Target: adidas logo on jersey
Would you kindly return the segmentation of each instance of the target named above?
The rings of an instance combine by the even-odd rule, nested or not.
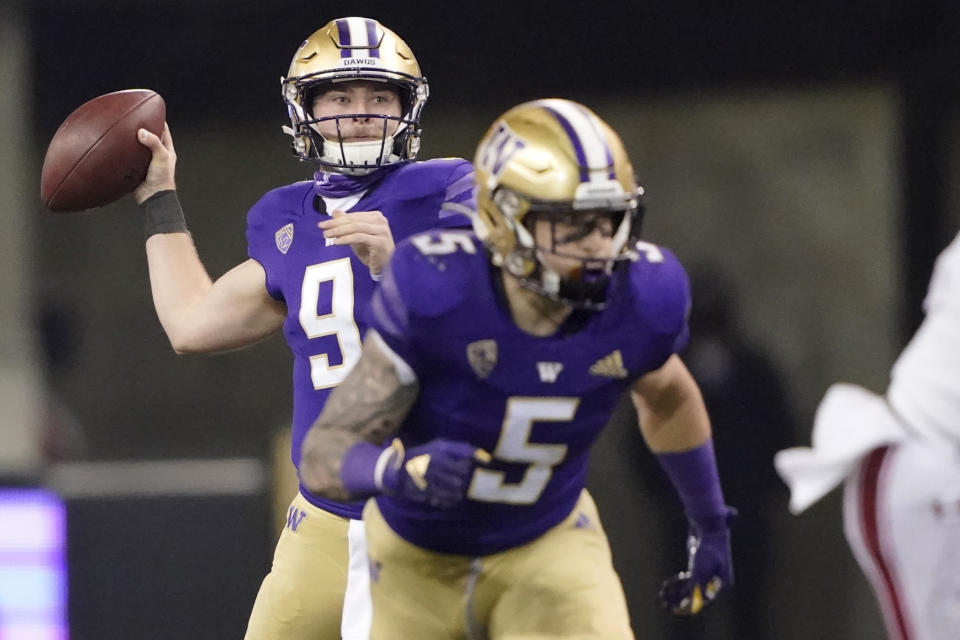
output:
[[[548,383],[554,383],[561,372],[563,368],[563,364],[558,362],[537,362],[537,368],[541,382]]]
[[[614,378],[627,378],[628,372],[624,367],[621,352],[617,349],[595,362],[589,369],[590,374],[601,377]]]

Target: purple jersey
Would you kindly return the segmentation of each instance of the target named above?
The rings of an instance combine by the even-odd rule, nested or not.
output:
[[[466,500],[450,510],[436,510],[402,499],[382,496],[377,499],[382,516],[401,537],[433,551],[481,556],[527,543],[564,519],[574,506],[584,485],[589,449],[609,419],[623,392],[639,377],[662,366],[671,355],[686,346],[689,285],[685,271],[670,251],[639,242],[636,260],[615,272],[610,283],[608,309],[585,316],[578,328],[539,338],[522,332],[512,320],[482,244],[468,231],[422,233],[398,247],[370,308],[371,325],[419,377],[420,395],[398,434],[408,448],[438,437],[467,441],[494,454],[493,464],[475,471]]]
[[[279,188],[264,195],[249,211],[247,225],[248,255],[264,267],[268,294],[285,303],[288,313],[282,330],[294,357],[293,390],[292,461],[298,466],[303,437],[321,411],[332,388],[340,383],[359,358],[362,335],[366,332],[365,315],[360,313],[368,304],[376,285],[365,265],[359,261],[349,246],[327,245],[317,224],[328,217],[314,209],[314,182],[306,181]],[[473,178],[472,165],[465,160],[452,158],[410,163],[391,171],[353,206],[350,211],[380,210],[387,219],[395,241],[435,227],[464,227],[470,223],[461,211],[462,206],[471,207]],[[316,505],[344,517],[360,518],[360,505],[340,503],[313,496],[301,487],[308,499]]]

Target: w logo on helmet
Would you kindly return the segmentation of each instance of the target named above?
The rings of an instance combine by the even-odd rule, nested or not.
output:
[[[499,176],[506,164],[514,154],[524,147],[525,143],[502,121],[493,134],[486,139],[483,145],[478,151],[477,157],[480,168],[494,176]]]

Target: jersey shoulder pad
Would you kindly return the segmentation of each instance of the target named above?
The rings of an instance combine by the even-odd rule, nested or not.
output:
[[[398,245],[390,264],[390,278],[405,301],[408,311],[413,315],[424,317],[435,317],[453,309],[465,301],[470,291],[474,291],[480,284],[478,278],[487,277],[487,259],[482,245],[471,231],[464,230],[433,230],[408,237]]]
[[[629,265],[629,276],[630,292],[634,302],[634,309],[646,325],[663,334],[678,334],[684,330],[689,314],[691,304],[689,279],[683,266],[670,249],[640,241],[637,246],[638,258]]]
[[[420,198],[436,194],[443,196],[441,200],[446,199],[446,193],[449,187],[465,176],[470,174],[472,179],[473,164],[461,158],[441,158],[424,161],[417,161],[405,164],[391,173],[384,179],[384,183],[390,183],[390,187],[395,197],[407,200]]]
[[[313,181],[302,181],[273,189],[264,194],[249,210],[247,216],[247,227],[252,228],[272,224],[279,214],[294,212],[301,213],[304,199],[312,193]]]

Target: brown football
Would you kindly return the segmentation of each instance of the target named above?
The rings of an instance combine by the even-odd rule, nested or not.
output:
[[[151,152],[137,140],[138,128],[145,128],[158,136],[162,135],[165,118],[165,104],[161,96],[153,91],[142,88],[108,93],[86,102],[69,115],[54,134],[47,149],[41,175],[41,199],[50,210],[56,212],[73,212],[104,206],[130,192],[143,181],[151,158]]]

